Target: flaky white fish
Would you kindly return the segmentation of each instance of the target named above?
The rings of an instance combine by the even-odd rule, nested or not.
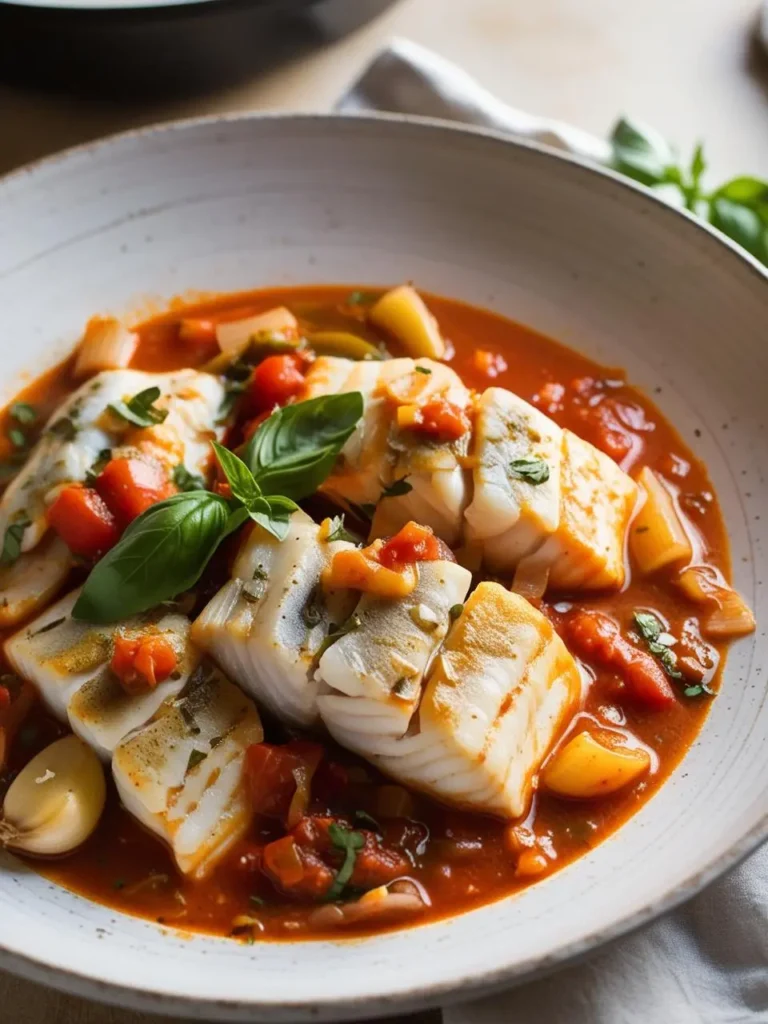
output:
[[[424,677],[449,628],[452,610],[463,601],[471,581],[471,573],[451,560],[417,562],[418,581],[411,595],[393,600],[366,594],[360,599],[348,625],[348,631],[331,645],[320,658],[317,675],[321,682],[318,706],[324,723],[340,744],[365,756],[379,751],[381,744],[404,735],[418,706]]]
[[[419,708],[405,737],[380,744],[369,759],[393,778],[445,802],[514,819],[526,813],[538,770],[581,699],[582,678],[576,663],[546,618],[524,599],[492,582],[482,582],[469,597],[459,618],[453,625],[427,679]]]
[[[345,540],[327,541],[327,527],[319,526],[300,510],[292,515],[288,536],[280,542],[256,524],[242,544],[233,568],[232,578],[208,604],[193,626],[193,640],[211,655],[242,688],[287,722],[307,727],[317,720],[317,684],[313,677],[319,651],[331,627],[347,620],[356,599],[352,592],[323,590],[320,577],[336,552],[354,546]]]
[[[249,828],[253,814],[243,778],[243,761],[247,747],[264,739],[260,719],[254,704],[213,665],[204,660],[179,698],[164,702],[151,721],[118,743],[111,767],[120,798],[129,812],[168,844],[181,873],[202,878]]]

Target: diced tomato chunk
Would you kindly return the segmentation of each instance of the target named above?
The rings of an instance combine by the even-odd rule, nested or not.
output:
[[[445,441],[455,440],[461,437],[469,430],[471,425],[465,410],[440,395],[414,411],[414,418],[410,421],[409,429],[418,432],[427,434]]]
[[[442,558],[442,545],[431,529],[411,521],[404,526],[378,550],[378,561],[385,567],[398,571],[404,567],[422,561],[433,561]]]
[[[116,518],[96,491],[78,484],[72,484],[62,489],[48,511],[47,516],[50,525],[67,545],[74,554],[84,558],[97,559],[116,544],[120,537],[120,531]]]
[[[96,489],[119,522],[125,527],[147,509],[157,502],[172,496],[177,490],[171,481],[164,467],[154,460],[128,456],[115,458],[108,463],[96,481]]]
[[[408,872],[410,865],[406,857],[402,852],[382,844],[372,832],[364,831],[365,845],[358,851],[350,884],[360,888],[373,888],[383,885]]]
[[[116,638],[110,667],[124,689],[131,695],[141,694],[153,689],[172,674],[178,664],[178,656],[175,648],[169,639],[161,635],[149,635],[137,637],[127,637],[119,634]]]
[[[284,405],[301,392],[304,385],[304,357],[297,353],[271,355],[260,363],[254,371],[248,393],[249,405],[254,413],[270,411],[276,406]]]
[[[323,756],[323,749],[319,744],[296,740],[283,745],[275,745],[268,743],[253,744],[246,749],[244,772],[254,811],[258,814],[286,820],[297,792],[304,803],[308,803],[311,779]]]
[[[576,653],[605,667],[615,669],[622,677],[631,695],[651,708],[662,709],[676,702],[675,694],[666,674],[658,662],[648,653],[637,649],[622,635],[618,625],[608,616],[596,611],[581,611],[569,618],[565,626],[567,640]]]
[[[266,845],[263,851],[263,862],[264,868],[278,883],[282,887],[286,889],[299,885],[304,880],[304,865],[294,838],[289,834]]]

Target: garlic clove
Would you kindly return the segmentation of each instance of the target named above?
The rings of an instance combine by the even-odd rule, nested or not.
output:
[[[69,853],[81,845],[96,828],[106,801],[106,785],[102,766],[96,754],[76,736],[69,735],[53,743],[31,760],[18,775],[7,791],[0,820],[0,844],[12,850],[36,856],[54,856]]]

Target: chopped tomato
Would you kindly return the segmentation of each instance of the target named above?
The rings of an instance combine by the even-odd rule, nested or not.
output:
[[[141,637],[128,637],[118,634],[116,638],[110,668],[128,694],[135,695],[143,693],[154,688],[172,674],[178,664],[178,655],[171,642],[161,635],[149,635]]]
[[[72,484],[62,489],[48,511],[47,516],[50,525],[74,554],[84,558],[97,559],[116,544],[120,537],[120,531],[116,518],[97,492],[80,484]]]
[[[170,480],[167,473],[160,463],[153,460],[129,456],[115,458],[110,461],[97,479],[96,488],[106,504],[122,526],[126,526],[152,505],[173,495],[177,490]]]
[[[505,372],[508,368],[507,363],[502,355],[488,350],[478,349],[474,352],[473,359],[474,367],[479,372],[490,378],[495,378],[501,373]]]
[[[292,836],[288,835],[266,845],[263,851],[263,864],[265,869],[278,883],[282,887],[288,889],[301,883],[304,878],[304,866],[295,841]]]
[[[323,748],[318,744],[307,741],[296,740],[280,746],[267,743],[252,744],[246,750],[244,771],[254,811],[258,814],[287,820],[293,809],[293,817],[300,818],[299,809],[305,814],[309,800],[312,777],[323,757]],[[295,806],[294,801],[301,806]]]
[[[471,424],[465,410],[439,395],[422,406],[412,405],[405,406],[398,410],[398,424],[402,427],[447,441],[455,440],[463,436],[470,428]]]
[[[654,709],[662,709],[676,702],[675,694],[666,674],[658,662],[648,653],[637,649],[622,635],[618,625],[608,616],[596,611],[582,611],[576,613],[566,621],[565,630],[569,644],[577,654],[607,668],[613,668],[620,674],[633,697]]]
[[[270,355],[258,365],[253,374],[248,394],[250,408],[256,413],[270,411],[276,406],[283,406],[300,393],[304,385],[304,357],[297,353]]]
[[[411,521],[385,543],[378,551],[378,561],[387,568],[397,570],[420,561],[433,561],[442,558],[441,544],[431,529]]]
[[[208,319],[192,318],[183,318],[179,324],[179,338],[186,343],[196,346],[205,347],[213,347],[216,343],[216,331],[214,322]]]
[[[372,888],[389,882],[408,871],[410,866],[407,856],[400,850],[384,845],[372,831],[360,830],[365,843],[357,852],[350,884],[360,888]],[[312,816],[303,819],[293,830],[292,834],[303,858],[307,851],[312,851],[324,857],[330,857],[335,863],[343,854],[333,843],[330,836],[330,827],[336,823],[334,817]],[[348,828],[343,821],[341,827]]]

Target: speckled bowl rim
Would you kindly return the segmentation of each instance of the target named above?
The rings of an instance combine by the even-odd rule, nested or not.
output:
[[[68,970],[14,951],[0,942],[0,967],[35,982],[123,1007],[169,1015],[184,1014],[203,1020],[215,1020],[218,1012],[258,1010],[259,1019],[266,1020],[272,1012],[284,1022],[294,1013],[297,1020],[362,1020],[454,1003],[489,995],[548,974],[569,963],[577,962],[607,943],[639,929],[682,904],[755,851],[768,837],[768,812],[722,854],[684,882],[667,889],[657,899],[606,928],[565,944],[546,956],[531,957],[504,968],[471,974],[387,997],[378,995],[374,1006],[368,997],[332,998],[321,1003],[287,998],[279,1001],[188,998],[151,989],[105,981],[78,971]],[[716,229],[685,210],[671,206],[640,185],[610,169],[530,140],[515,139],[501,132],[435,118],[383,113],[348,114],[316,113],[247,112],[189,118],[155,124],[106,136],[28,163],[0,177],[0,188],[44,170],[48,171],[76,156],[89,155],[95,159],[116,143],[182,132],[201,126],[240,122],[285,121],[292,123],[346,120],[372,127],[378,122],[395,123],[415,132],[428,130],[474,136],[509,148],[526,150],[569,166],[573,175],[587,175],[597,180],[606,178],[626,191],[628,200],[656,216],[676,219],[681,233],[688,232],[704,245],[728,251],[734,263],[747,268],[768,287],[768,269]],[[347,943],[366,940],[339,940],[340,949]]]

